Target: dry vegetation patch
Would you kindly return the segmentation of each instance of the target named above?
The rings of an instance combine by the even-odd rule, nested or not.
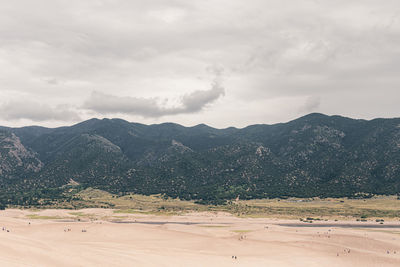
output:
[[[71,209],[96,208],[113,208],[115,214],[139,214],[162,215],[168,216],[186,214],[190,212],[226,212],[239,217],[262,218],[280,218],[284,219],[315,218],[322,220],[351,220],[358,219],[361,221],[374,221],[377,219],[383,219],[396,220],[400,218],[400,200],[395,196],[376,196],[371,198],[365,199],[331,198],[322,199],[316,198],[303,199],[299,198],[277,199],[262,199],[231,201],[227,201],[225,205],[203,205],[197,204],[193,201],[186,201],[177,199],[173,199],[160,194],[147,196],[143,195],[133,194],[121,195],[113,194],[97,189],[88,188],[74,195],[74,200],[68,203],[63,202],[54,204],[51,208],[67,208]],[[69,214],[79,217],[90,217],[90,215],[77,212]]]

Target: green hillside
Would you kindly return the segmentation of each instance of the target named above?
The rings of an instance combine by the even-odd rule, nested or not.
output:
[[[376,194],[400,194],[400,119],[355,120],[338,116],[328,116],[321,114],[311,114],[289,122],[272,125],[254,125],[241,129],[234,128],[217,129],[204,125],[186,127],[171,123],[155,125],[145,125],[117,119],[92,119],[73,126],[51,129],[39,127],[10,128],[0,127],[0,173],[2,202],[14,204],[34,204],[44,197],[54,198],[66,196],[65,191],[71,181],[80,189],[91,187],[114,193],[161,194],[182,199],[193,199],[203,203],[216,203],[239,196],[243,199],[283,197],[337,197]]]

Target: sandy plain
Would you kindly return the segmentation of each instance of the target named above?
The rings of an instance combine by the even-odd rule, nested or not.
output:
[[[194,212],[178,216],[164,216],[114,213],[112,209],[86,209],[77,211],[65,210],[27,210],[10,209],[0,212],[0,266],[342,266],[400,266],[400,221],[385,222],[383,225],[375,222],[337,221],[306,223],[293,220],[255,218],[239,218],[226,213]]]

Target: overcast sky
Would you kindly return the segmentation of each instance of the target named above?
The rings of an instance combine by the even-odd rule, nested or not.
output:
[[[122,118],[131,121],[146,123],[174,122],[189,126],[204,123],[221,128],[231,126],[241,127],[252,124],[284,122],[312,112],[343,115],[355,118],[400,117],[400,0],[156,0],[13,0],[0,2],[0,124],[9,126],[40,125],[52,127],[71,124],[93,117]]]

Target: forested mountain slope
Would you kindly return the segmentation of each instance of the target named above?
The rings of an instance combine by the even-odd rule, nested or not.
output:
[[[84,187],[94,187],[113,192],[132,192],[144,194],[163,193],[172,197],[203,200],[230,199],[239,195],[243,198],[255,198],[291,196],[307,197],[316,196],[351,196],[358,193],[395,194],[400,192],[400,119],[355,120],[338,116],[329,116],[314,113],[289,122],[272,125],[254,125],[241,129],[233,128],[217,129],[204,125],[186,127],[171,123],[148,125],[133,123],[118,119],[92,119],[72,126],[52,129],[40,127],[0,128],[0,178],[3,201],[10,203],[32,197],[36,192],[57,194],[63,186],[73,181]]]

